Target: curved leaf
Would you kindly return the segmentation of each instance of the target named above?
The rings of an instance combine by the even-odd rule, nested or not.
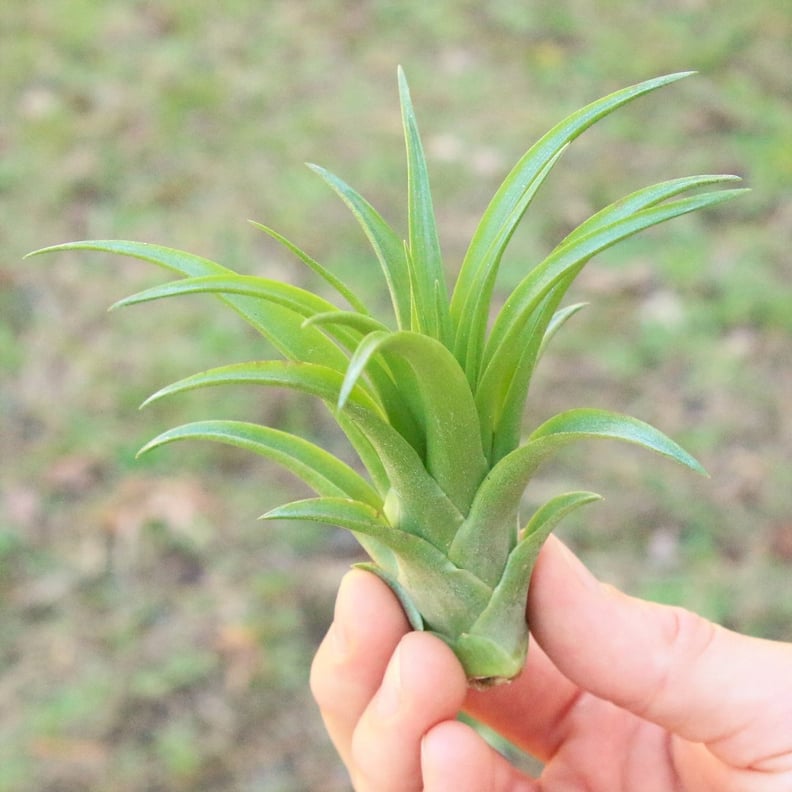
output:
[[[569,319],[589,304],[585,303],[577,303],[565,307],[555,312],[543,335],[537,356],[537,360],[542,357],[549,343],[556,334]]]
[[[384,569],[376,564],[362,562],[353,565],[354,568],[361,569],[374,574],[386,583],[399,601],[411,627],[416,631],[423,631],[425,628],[423,617],[413,602],[409,594],[406,590],[395,578]]]
[[[586,491],[576,491],[556,496],[543,504],[535,511],[524,528],[520,532],[520,540],[517,547],[511,554],[517,564],[523,564],[528,560],[527,553],[534,553],[534,561],[541,546],[560,521],[570,513],[583,505],[603,499],[599,494]],[[513,563],[511,557],[509,563]]]
[[[400,514],[397,527],[422,537],[446,554],[463,517],[459,510],[427,470],[423,461],[414,448],[394,428],[371,413],[348,403],[341,414],[356,426],[375,450],[390,486],[387,496],[392,503],[398,502]]]
[[[315,326],[340,325],[353,328],[362,335],[378,330],[388,332],[389,328],[377,320],[370,316],[351,311],[334,310],[315,314],[304,320],[303,327],[314,325]]]
[[[679,194],[698,188],[715,184],[740,182],[741,178],[737,176],[720,174],[722,175],[700,175],[665,181],[636,191],[607,206],[590,217],[579,225],[563,239],[559,246],[572,243],[581,238],[645,209],[659,204]]]
[[[381,498],[385,498],[391,487],[389,477],[377,450],[359,426],[344,413],[336,410],[333,417],[347,437],[369,475],[373,484]]]
[[[481,362],[490,315],[491,300],[502,257],[519,221],[525,213],[539,189],[566,148],[564,145],[536,175],[527,186],[507,223],[503,225],[478,265],[477,287],[469,292],[455,319],[456,334],[454,344],[455,353],[465,369],[469,381],[472,385],[477,382],[480,372]]]
[[[236,294],[254,297],[282,305],[305,317],[309,317],[315,314],[339,310],[336,306],[312,293],[293,285],[257,276],[247,276],[234,274],[190,277],[155,286],[122,299],[111,306],[110,310],[164,298],[199,293],[222,294]]]
[[[340,312],[333,304],[308,291],[292,285],[262,277],[230,274],[229,275],[192,277],[159,285],[122,299],[112,306],[110,310],[165,298],[200,293],[219,295],[238,295],[260,299],[268,304],[268,308],[274,305],[286,308],[301,317],[309,318],[317,314]],[[360,337],[358,332],[350,332],[351,327],[338,324],[330,334],[340,345],[352,350],[357,344]],[[317,332],[304,319],[299,325],[299,331],[309,338],[317,338]],[[327,361],[337,360],[342,368],[346,366],[346,359],[337,348]]]
[[[153,244],[124,240],[86,240],[50,246],[28,253],[28,257],[55,252],[78,251],[91,251],[108,253],[126,256],[149,262],[186,276],[196,277],[209,274],[230,274],[232,270],[210,260],[185,251]]]
[[[377,511],[339,499],[321,498],[295,502],[272,510],[264,516],[269,519],[282,518],[315,520],[326,523],[340,525],[364,536],[370,536],[391,550],[398,559],[395,579],[400,587],[410,592],[410,599],[425,621],[425,627],[449,636],[465,631],[489,600],[491,589],[467,571],[456,567],[435,547],[420,537],[390,526]]]
[[[342,380],[340,372],[315,364],[274,360],[237,364],[220,367],[185,378],[161,389],[147,399],[141,407],[161,398],[197,388],[234,384],[248,384],[291,388],[323,399],[329,406],[336,403]],[[395,445],[389,433],[395,433],[392,428],[376,430],[378,425],[388,425],[382,418],[382,411],[362,385],[357,385],[350,394],[349,403],[357,408],[354,419],[350,410],[347,414],[336,411],[334,417],[355,449],[382,497],[392,486],[383,464],[381,456],[368,437],[372,432],[386,435],[391,439],[379,441]],[[363,417],[369,412],[372,416],[368,421]],[[365,425],[368,434],[360,427]]]
[[[424,440],[416,418],[421,406],[416,404],[410,392],[405,393],[404,387],[405,369],[398,361],[391,360],[387,366],[382,360],[374,362],[367,370],[373,389],[377,394],[386,411],[390,422],[413,446],[420,453],[424,453]],[[344,336],[345,346],[351,350],[355,348],[363,336],[374,331],[389,332],[388,328],[373,318],[352,312],[342,311],[333,311],[314,315],[305,320],[302,326],[333,327],[343,327],[353,329],[357,334],[354,345],[349,345],[350,337]]]
[[[598,409],[582,408],[561,413],[543,424],[529,437],[527,442],[500,460],[481,484],[467,519],[474,520],[485,530],[488,525],[494,530],[513,518],[517,511],[523,493],[532,476],[541,464],[559,449],[572,442],[585,439],[618,439],[636,444],[670,458],[701,474],[707,475],[700,463],[664,434],[650,425],[635,418]]]
[[[523,419],[528,393],[535,369],[552,338],[566,321],[583,307],[586,303],[579,303],[560,310],[554,311],[560,297],[553,293],[563,294],[568,287],[563,280],[546,297],[540,308],[533,312],[530,327],[523,332],[528,341],[521,353],[513,360],[513,375],[502,399],[498,404],[499,410],[492,426],[493,441],[490,459],[492,465],[519,445],[522,432]],[[489,410],[495,409],[495,405],[488,405]]]
[[[536,182],[538,175],[544,171],[546,176],[549,169],[565,147],[592,125],[618,108],[645,94],[690,75],[691,71],[655,78],[621,90],[595,101],[567,117],[549,131],[527,151],[511,171],[494,196],[481,219],[467,251],[452,295],[451,312],[458,329],[469,320],[468,310],[471,304],[471,297],[487,291],[487,281],[491,279],[491,269],[497,265],[504,249],[531,200],[526,200],[526,194]],[[467,361],[467,350],[457,345],[457,357]]]
[[[514,628],[523,624],[531,573],[542,546],[552,531],[564,517],[584,505],[602,499],[597,493],[581,491],[563,494],[550,500],[537,510],[521,533],[522,538],[509,555],[502,577],[495,587],[488,606],[471,628],[471,634],[488,638],[505,650],[518,651],[523,639],[521,630]]]
[[[352,388],[373,356],[379,353],[397,355],[408,363],[415,373],[414,381],[419,389],[427,441],[426,448],[426,468],[463,515],[469,507],[474,493],[487,469],[481,442],[478,414],[464,373],[450,351],[438,341],[430,337],[406,331],[394,333],[374,332],[365,337],[351,358],[339,399],[339,405],[344,405],[348,390]]]
[[[295,501],[276,507],[258,518],[264,520],[302,520],[325,523],[349,530],[370,557],[383,571],[384,575],[396,574],[397,564],[393,551],[383,539],[387,540],[392,530],[384,519],[381,511],[366,503],[349,499],[325,497]]]
[[[519,445],[525,403],[540,349],[557,306],[568,287],[567,280],[563,279],[558,284],[551,288],[530,314],[526,325],[522,330],[520,343],[504,346],[498,359],[498,364],[487,368],[476,390],[475,398],[482,425],[482,436],[491,466]]]
[[[345,410],[335,416],[355,448],[379,490],[378,504],[387,491],[396,492],[403,504],[403,522],[400,527],[424,536],[440,548],[447,548],[463,518],[427,471],[414,449],[382,416],[381,410],[361,385],[356,385],[350,393]],[[341,382],[340,374],[331,369],[314,364],[304,364],[281,361],[260,361],[221,367],[191,376],[165,387],[150,397],[144,404],[177,393],[197,388],[233,384],[255,384],[291,388],[336,403]],[[165,433],[147,445],[144,450],[184,437],[184,429],[180,428],[178,436],[173,436],[174,430]],[[187,426],[200,428],[221,423],[229,443],[227,427],[253,427],[257,425],[209,421]],[[275,430],[264,427],[244,431],[249,442],[251,430],[258,437]],[[263,454],[262,448],[246,445],[237,438],[233,443]],[[294,437],[297,443],[307,442]],[[223,439],[218,436],[204,439]],[[279,433],[274,438],[283,439]],[[371,499],[358,497],[367,502]]]
[[[343,528],[354,532],[373,536],[387,541],[394,530],[385,519],[381,510],[361,501],[346,498],[332,497],[321,497],[296,501],[278,506],[270,510],[259,518],[263,520],[286,519],[293,519],[319,522]]]
[[[374,250],[382,268],[390,294],[397,322],[400,329],[410,327],[410,289],[409,274],[402,241],[371,204],[345,182],[325,169],[310,163],[309,168],[316,173],[341,197],[361,226]]]
[[[260,223],[250,220],[251,225],[267,234],[285,247],[338,292],[350,305],[356,311],[366,315],[370,314],[365,305],[345,283],[285,237],[273,229]]]
[[[594,255],[639,232],[679,216],[723,202],[745,192],[742,188],[706,193],[647,208],[617,220],[582,237],[574,237],[571,243],[560,245],[540,264],[531,271],[515,288],[495,321],[485,351],[485,366],[497,365],[500,352],[514,342],[527,322],[531,312],[552,287],[567,277],[570,284],[573,278]]]
[[[488,405],[486,413],[493,416],[508,415],[512,420],[504,425],[505,436],[496,431],[493,441],[493,461],[514,446],[516,418],[521,412],[536,357],[525,355],[518,363],[516,358],[531,341],[531,335],[538,333],[543,336],[552,315],[545,310],[550,294],[557,304],[582,268],[593,255],[640,231],[683,214],[730,199],[744,190],[724,190],[683,199],[644,210],[557,248],[517,286],[494,323],[484,354],[485,366],[476,390],[478,400],[491,401],[495,398],[501,402]],[[536,319],[543,314],[544,318],[538,324]]]
[[[334,369],[316,364],[274,360],[241,363],[219,367],[184,378],[161,389],[149,397],[140,407],[146,406],[164,397],[200,388],[227,385],[248,384],[290,388],[322,399],[334,405],[337,400],[343,376]],[[382,409],[362,384],[357,384],[348,397],[351,402],[384,418]]]
[[[143,402],[142,408],[162,398],[186,391],[222,385],[264,385],[294,389],[324,400],[331,409],[337,404],[343,378],[340,372],[317,363],[301,363],[296,361],[274,360],[261,360],[223,366],[186,377],[159,390]],[[349,439],[378,487],[382,489],[382,463],[377,454],[372,454],[370,444],[360,436],[361,422],[367,426],[364,436],[376,430],[371,427],[389,423],[388,432],[405,436],[404,423],[394,419],[394,412],[389,412],[386,419],[381,399],[363,383],[357,382],[348,397],[350,403],[361,408],[362,412],[356,413],[351,425],[348,417],[335,410],[333,416]],[[364,421],[364,414],[369,411],[376,420],[374,424]],[[397,417],[406,421],[411,419],[405,412]],[[396,401],[396,397],[391,394],[391,400]]]
[[[361,338],[360,327],[382,326],[375,320],[366,316],[338,310],[331,303],[301,288],[257,276],[243,276],[232,274],[225,276],[212,276],[188,278],[154,287],[120,301],[112,307],[126,306],[151,300],[193,293],[235,294],[258,298],[274,306],[282,306],[305,318],[294,332],[303,334],[312,353],[304,358],[315,363],[337,363],[339,370],[347,369],[347,360],[334,344],[330,353],[326,339],[320,328],[326,328],[325,333],[342,347],[351,350],[356,348]],[[389,418],[403,435],[419,446],[415,418],[393,382],[393,375],[378,362],[371,367],[369,374],[373,388],[387,411]],[[321,357],[310,344],[318,333],[322,338]],[[341,321],[331,321],[325,318],[332,316]]]
[[[148,442],[137,454],[142,455],[160,446],[177,441],[189,439],[200,439],[224,443],[257,453],[278,463],[301,479],[319,494],[332,497],[343,497],[363,501],[377,507],[381,506],[382,500],[369,483],[351,468],[331,454],[312,443],[289,433],[260,425],[237,421],[209,420],[191,423],[168,430]]]
[[[278,351],[289,359],[311,361],[343,369],[346,364],[346,357],[336,345],[317,329],[302,328],[303,316],[284,306],[243,295],[217,294],[219,299],[230,306],[252,326],[273,344]],[[153,263],[190,278],[209,276],[236,276],[233,271],[213,261],[179,250],[151,244],[119,240],[94,240],[63,244],[42,249],[28,255],[69,251],[94,251],[122,255]]]
[[[705,470],[697,460],[666,435],[649,424],[632,417],[594,408],[577,408],[558,414],[541,425],[528,437],[528,443],[559,445],[573,440],[589,438],[601,438],[616,439],[632,443],[665,456],[703,475],[707,475]]]

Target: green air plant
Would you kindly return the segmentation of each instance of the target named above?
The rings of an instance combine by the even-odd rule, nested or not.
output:
[[[560,306],[575,277],[593,255],[638,232],[678,216],[728,200],[743,190],[722,187],[737,177],[706,175],[675,179],[636,191],[599,211],[562,239],[549,255],[529,269],[493,318],[492,302],[499,265],[513,232],[567,145],[598,120],[639,97],[685,77],[688,72],[659,77],[610,94],[565,118],[529,149],[499,187],[476,228],[452,290],[448,290],[437,233],[425,158],[406,80],[400,69],[398,79],[407,155],[408,225],[406,242],[361,195],[338,177],[315,165],[308,166],[346,203],[368,238],[389,290],[393,317],[375,316],[349,287],[289,240],[267,227],[258,225],[337,291],[339,305],[296,286],[261,277],[241,275],[203,257],[164,247],[128,241],[80,241],[36,251],[94,250],[125,255],[160,265],[184,277],[126,298],[116,305],[129,305],[177,295],[208,293],[216,295],[268,339],[285,359],[256,361],[215,368],[164,387],[146,401],[208,386],[246,384],[293,389],[322,399],[357,453],[365,475],[306,439],[266,426],[232,420],[205,420],[178,426],[149,441],[140,454],[176,440],[205,439],[242,447],[275,461],[306,482],[317,496],[276,507],[263,518],[317,521],[349,529],[372,559],[362,566],[380,576],[393,589],[414,628],[435,633],[455,651],[473,686],[484,687],[513,679],[523,666],[528,644],[525,604],[531,571],[542,543],[563,517],[600,496],[580,490],[552,497],[520,525],[520,500],[533,474],[546,459],[570,442],[594,437],[634,442],[703,474],[698,462],[660,431],[637,419],[597,409],[573,409],[557,414],[521,438],[523,412],[533,372],[550,339],[581,305]]]

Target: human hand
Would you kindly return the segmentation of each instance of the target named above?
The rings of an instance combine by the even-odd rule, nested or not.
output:
[[[372,574],[353,569],[341,583],[333,622],[315,657],[310,682],[328,731],[349,772],[357,792],[711,792],[790,792],[792,788],[792,645],[746,637],[714,625],[687,611],[634,599],[598,582],[560,541],[551,536],[539,556],[532,580],[527,611],[534,639],[523,674],[511,684],[480,692],[469,690],[460,664],[443,641],[426,633],[411,632],[397,600],[384,583]],[[462,709],[544,762],[541,778],[534,780],[517,771],[468,726],[454,719]]]

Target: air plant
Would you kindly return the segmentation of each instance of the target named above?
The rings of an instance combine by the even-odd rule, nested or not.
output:
[[[565,516],[600,497],[582,490],[553,496],[520,524],[522,494],[542,463],[566,445],[583,439],[619,439],[642,446],[703,474],[702,465],[666,435],[636,418],[597,409],[567,409],[521,435],[527,396],[534,371],[552,337],[582,306],[561,304],[575,277],[593,256],[626,238],[670,219],[732,199],[743,190],[722,188],[737,177],[709,174],[675,179],[641,189],[600,210],[564,237],[545,258],[531,266],[495,314],[493,303],[499,266],[515,229],[568,144],[596,122],[635,99],[686,77],[690,72],[658,77],[610,94],[565,118],[533,145],[508,174],[490,202],[473,235],[452,289],[447,285],[435,221],[426,162],[406,79],[400,68],[398,80],[407,156],[408,222],[406,242],[359,192],[320,166],[309,166],[346,204],[368,238],[390,294],[392,316],[376,316],[350,287],[277,231],[258,225],[322,278],[339,295],[335,303],[299,287],[267,278],[240,274],[210,260],[179,250],[129,241],[87,241],[54,246],[36,253],[73,250],[115,253],[160,265],[183,277],[119,301],[118,307],[195,292],[214,294],[272,343],[283,358],[223,366],[183,379],[156,392],[146,403],[197,388],[243,384],[292,389],[322,400],[360,458],[356,469],[307,439],[267,426],[233,420],[204,420],[169,429],[149,442],[140,454],[181,439],[219,441],[260,454],[299,476],[317,495],[278,506],[262,517],[316,521],[350,530],[372,560],[359,565],[381,577],[397,595],[414,629],[434,632],[454,650],[473,686],[484,687],[513,679],[524,665],[529,637],[524,604],[534,562],[545,539]]]

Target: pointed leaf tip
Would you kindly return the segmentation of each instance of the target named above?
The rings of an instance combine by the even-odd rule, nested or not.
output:
[[[531,434],[529,441],[547,442],[552,446],[558,443],[563,444],[570,440],[590,438],[608,438],[629,442],[660,454],[677,462],[701,475],[708,476],[707,472],[695,458],[667,436],[651,425],[633,417],[593,408],[577,408],[558,414],[545,422]]]

